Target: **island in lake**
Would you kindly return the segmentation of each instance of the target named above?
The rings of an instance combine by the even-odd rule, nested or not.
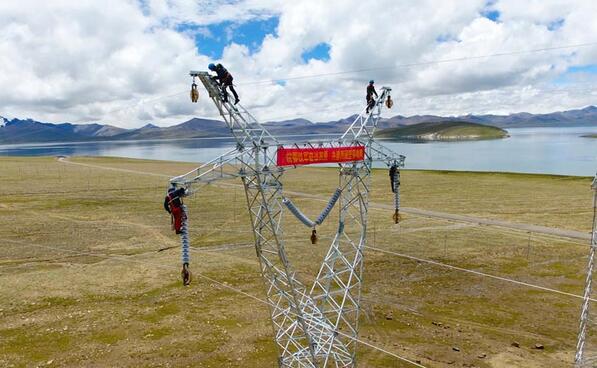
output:
[[[504,138],[509,136],[507,131],[497,127],[467,122],[451,121],[442,121],[438,122],[427,122],[393,128],[379,130],[376,134],[376,137],[402,141],[467,141],[476,140],[499,139]]]
[[[589,135],[584,135],[580,137],[591,138],[597,138],[597,134],[587,134]]]

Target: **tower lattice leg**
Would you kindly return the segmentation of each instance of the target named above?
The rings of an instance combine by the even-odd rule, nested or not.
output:
[[[595,267],[597,246],[597,174],[592,185],[593,193],[593,220],[591,242],[584,293],[583,296],[583,302],[581,310],[580,324],[575,357],[575,368],[588,367],[593,367],[597,366],[597,352],[593,346],[589,351],[587,348],[587,341],[591,336],[591,324],[596,323],[592,317],[590,306],[591,300],[593,274]]]
[[[311,292],[319,308],[335,330],[340,332],[329,342],[323,355],[324,367],[356,367],[356,340],[358,333],[358,321],[359,317],[363,266],[363,251],[366,244],[366,237],[368,202],[368,196],[370,181],[370,165],[366,163],[343,166],[340,171],[340,186],[343,190],[340,200],[340,212],[337,232],[319,271]]]
[[[265,281],[267,299],[270,304],[270,311],[275,334],[275,339],[279,352],[279,362],[281,367],[316,367],[312,342],[309,336],[305,317],[301,305],[301,300],[305,292],[305,288],[295,276],[295,272],[290,267],[284,247],[282,227],[282,205],[281,186],[278,176],[272,174],[266,175],[259,174],[245,177],[243,179],[255,241],[256,250],[260,265],[262,275]]]

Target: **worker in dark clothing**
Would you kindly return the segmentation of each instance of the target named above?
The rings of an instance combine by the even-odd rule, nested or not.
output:
[[[166,196],[164,200],[164,209],[171,215],[172,219],[172,226],[174,231],[175,229],[176,234],[180,234],[185,214],[184,214],[182,198],[185,194],[185,189],[183,188],[176,189],[175,187],[170,187]]]
[[[366,113],[370,113],[369,112],[374,106],[375,100],[373,97],[374,94],[376,99],[378,96],[374,86],[374,80],[370,80],[369,84],[367,87],[367,93],[366,97],[367,105]]]
[[[224,95],[224,102],[228,102],[228,97],[227,90],[228,86],[235,98],[234,104],[236,104],[240,101],[237,93],[234,88],[232,83],[233,79],[232,75],[220,64],[216,65],[212,63],[208,67],[209,69],[217,74],[215,78],[218,80],[223,91]]]
[[[391,189],[394,194],[396,191],[396,186],[397,184],[399,185],[400,183],[395,183],[396,178],[397,180],[396,174],[398,169],[397,166],[398,165],[392,164],[390,168],[389,173],[391,184]]]

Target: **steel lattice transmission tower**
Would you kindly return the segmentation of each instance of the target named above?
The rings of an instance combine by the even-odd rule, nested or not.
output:
[[[595,311],[591,312],[590,304],[591,300],[593,277],[593,273],[595,268],[597,245],[597,173],[592,183],[593,195],[593,219],[591,240],[590,249],[585,286],[583,297],[583,302],[581,311],[580,324],[575,357],[575,368],[593,367],[597,367],[597,352],[593,349],[589,351],[586,347],[586,342],[590,336],[591,328],[596,321],[594,320]]]
[[[355,367],[363,266],[363,254],[366,242],[370,181],[373,160],[382,161],[396,169],[394,190],[396,209],[395,218],[398,222],[399,190],[399,168],[404,166],[404,156],[394,153],[375,142],[373,135],[385,102],[391,106],[390,89],[384,86],[371,111],[361,113],[340,138],[327,141],[291,143],[291,147],[323,148],[364,147],[364,160],[339,163],[339,187],[335,198],[326,209],[328,213],[337,201],[339,205],[339,219],[337,231],[312,285],[306,285],[298,279],[285,250],[282,216],[289,202],[283,195],[282,176],[289,167],[277,166],[276,151],[283,145],[273,136],[244,108],[224,101],[220,88],[207,72],[190,72],[191,76],[201,81],[236,141],[236,148],[184,175],[173,178],[170,185],[186,188],[187,195],[198,190],[197,185],[239,176],[244,186],[255,242],[255,247],[266,289],[279,357],[279,367]],[[181,237],[183,245],[183,262],[188,262],[188,232],[186,223]],[[292,212],[306,223],[305,217],[295,207]]]

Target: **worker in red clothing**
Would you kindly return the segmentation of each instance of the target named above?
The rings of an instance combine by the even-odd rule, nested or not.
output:
[[[374,94],[377,99],[378,95],[374,86],[374,80],[370,80],[369,84],[367,87],[367,92],[366,96],[367,106],[366,113],[370,113],[369,112],[374,106],[375,100],[373,97]]]
[[[181,234],[182,225],[184,220],[185,214],[182,207],[183,205],[182,198],[185,194],[185,189],[183,188],[176,189],[175,187],[170,187],[164,201],[164,208],[170,215],[171,213],[173,231],[174,229],[177,234]]]

